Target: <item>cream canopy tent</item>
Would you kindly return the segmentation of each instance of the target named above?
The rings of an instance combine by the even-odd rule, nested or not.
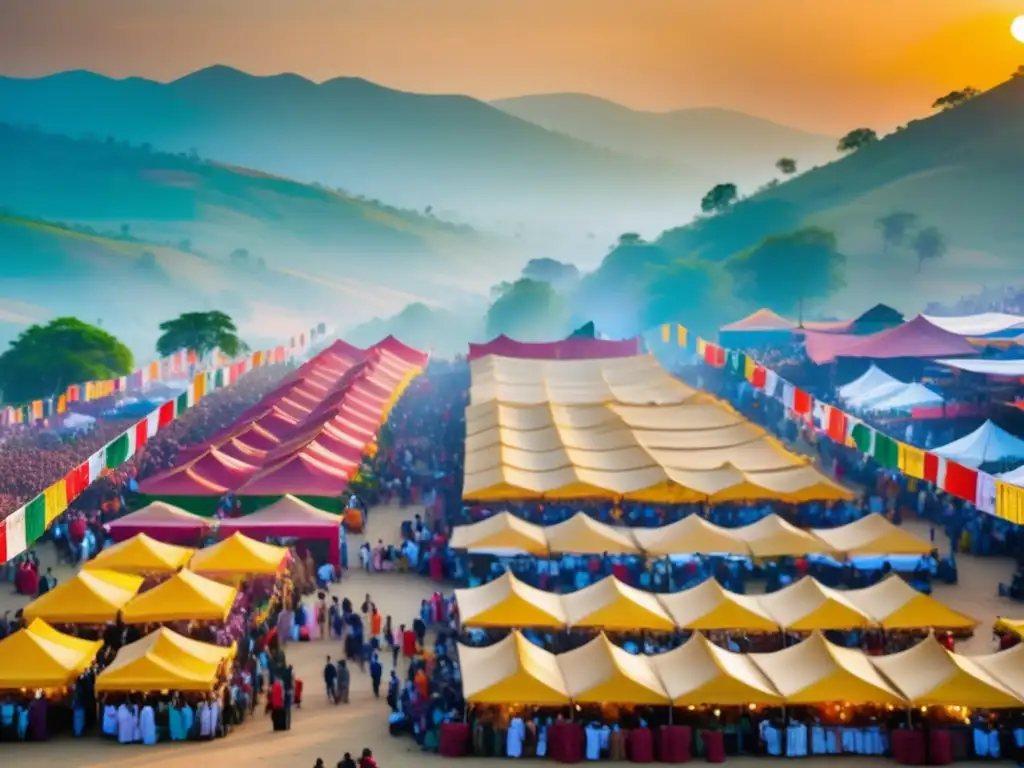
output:
[[[461,624],[465,626],[478,627],[530,627],[563,628],[568,622],[566,612],[559,595],[537,589],[515,578],[509,571],[496,580],[475,588],[455,590]]]
[[[548,555],[548,543],[543,528],[523,520],[508,512],[503,512],[469,525],[458,526],[454,529],[449,546],[455,550],[465,549],[479,552],[496,551],[515,551],[540,556]]]
[[[844,630],[868,627],[874,623],[871,617],[859,608],[841,592],[825,586],[810,577],[806,577],[776,592],[760,596],[758,601],[762,609],[775,620],[776,624],[784,629],[800,631],[823,630]]]
[[[672,631],[675,627],[672,620],[654,594],[631,587],[612,577],[608,577],[578,591],[562,597],[568,623],[570,627],[595,628],[617,631],[627,631],[642,627],[653,630]]]
[[[922,593],[912,587],[897,574],[893,574],[875,585],[861,589],[847,591],[843,593],[847,600],[873,619],[884,630],[906,630],[926,627],[934,629],[953,630],[973,629],[979,623],[970,617],[955,611],[931,596]]]
[[[754,523],[731,530],[732,534],[740,540],[746,542],[755,556],[765,558],[791,555],[796,552],[807,554],[836,554],[836,550],[823,540],[790,524],[777,515],[770,515]]]
[[[749,546],[735,537],[730,530],[714,525],[694,513],[680,520],[658,528],[637,528],[633,530],[633,536],[644,552],[651,556],[658,557],[684,553],[751,555]]]
[[[814,535],[839,552],[843,552],[848,556],[873,555],[928,555],[934,548],[930,543],[918,538],[892,523],[881,514],[871,514],[849,524],[830,529],[815,530]]]
[[[585,645],[556,657],[558,665],[561,670],[571,699],[579,704],[613,702],[622,704],[645,705],[663,705],[669,703],[669,697],[648,657],[632,655],[612,643],[602,633]]]
[[[578,512],[568,520],[548,527],[544,530],[549,549],[553,553],[587,554],[598,552],[613,554],[639,554],[640,550],[629,528],[618,528],[599,522],[582,512]]]
[[[556,706],[570,703],[569,692],[555,655],[536,646],[516,631],[496,644],[482,648],[459,645],[459,658],[463,683],[463,695],[467,702],[487,704],[507,704],[511,703],[540,706]]]
[[[882,385],[891,384],[903,384],[899,380],[891,376],[872,364],[866,372],[853,381],[838,388],[838,394],[845,400],[849,400],[863,396]]]
[[[776,632],[780,629],[777,621],[761,606],[759,597],[734,593],[723,588],[713,577],[694,587],[678,592],[660,595],[660,602],[676,626],[682,629],[699,630],[736,630]]]
[[[727,405],[674,379],[649,356],[583,361],[532,361],[489,356],[472,362],[471,404],[466,415],[466,457],[463,495],[466,500],[609,498],[667,503],[768,499],[794,502],[847,499],[853,494],[821,474],[808,459],[794,454]]]

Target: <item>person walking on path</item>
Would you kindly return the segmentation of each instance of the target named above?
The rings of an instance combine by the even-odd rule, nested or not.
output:
[[[338,700],[338,692],[337,687],[338,675],[338,671],[330,656],[327,656],[324,671],[324,679],[326,694],[329,702],[336,704]]]
[[[338,701],[347,704],[349,703],[350,683],[350,671],[345,660],[339,660],[337,671],[337,679]]]
[[[380,688],[383,668],[378,656],[375,652],[370,663],[370,673],[373,693],[375,698],[380,699]]]

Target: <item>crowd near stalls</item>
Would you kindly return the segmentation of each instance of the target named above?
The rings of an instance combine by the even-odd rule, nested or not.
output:
[[[40,741],[68,731],[79,737],[93,730],[122,743],[195,740],[222,737],[252,714],[268,682],[294,691],[295,685],[276,632],[279,615],[293,611],[298,598],[313,588],[292,551],[236,536],[200,551],[169,545],[140,534],[101,552],[78,573],[26,605],[0,642],[0,694],[2,698],[4,739]],[[281,713],[290,714],[288,702],[282,700]]]

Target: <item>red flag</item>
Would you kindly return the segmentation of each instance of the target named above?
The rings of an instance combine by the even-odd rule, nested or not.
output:
[[[135,447],[136,453],[141,450],[148,440],[148,419],[138,422],[135,426]]]
[[[831,406],[829,410],[828,431],[828,435],[833,441],[842,445],[845,444],[848,426],[846,414],[837,408]]]
[[[8,559],[7,552],[6,529],[6,520],[0,520],[0,563],[5,563]]]
[[[752,385],[757,388],[762,389],[766,386],[766,369],[759,365],[754,369],[751,381]]]
[[[89,484],[89,466],[87,461],[75,468],[65,476],[65,489],[66,497],[69,503],[85,491]]]
[[[171,400],[161,404],[158,414],[158,428],[162,428],[173,421],[175,416],[175,400]]]
[[[803,415],[808,415],[812,412],[813,404],[813,400],[809,393],[795,387],[793,409],[795,413]]]
[[[977,497],[978,472],[953,461],[947,461],[943,490],[961,499],[974,503]]]
[[[924,457],[924,480],[934,483],[938,482],[939,462],[939,457],[927,451]]]

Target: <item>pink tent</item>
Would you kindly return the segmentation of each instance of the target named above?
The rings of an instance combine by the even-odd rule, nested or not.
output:
[[[425,353],[418,350],[405,344],[394,337],[390,335],[371,347],[372,350],[382,350],[400,359],[409,367],[414,367],[423,368],[427,365],[429,358],[429,353]]]
[[[961,336],[938,328],[920,315],[909,322],[869,335],[834,334],[808,331],[804,334],[807,354],[813,362],[820,364],[828,363],[839,357],[873,359],[953,357],[979,354],[979,350]]]
[[[163,542],[184,545],[195,545],[204,537],[211,526],[210,521],[169,504],[158,501],[105,525],[114,540],[119,542],[141,533]]]
[[[276,496],[290,494],[302,496],[331,497],[339,497],[348,484],[349,474],[337,467],[306,454],[296,454],[262,470],[236,491],[238,496]]]
[[[139,485],[140,493],[150,496],[222,496],[233,488],[208,480],[197,473],[190,466],[186,465],[143,481]]]
[[[501,335],[483,344],[469,344],[469,361],[490,355],[494,355],[520,359],[573,360],[627,357],[641,354],[641,340],[637,338],[622,340],[611,340],[587,338],[570,338],[559,341],[540,343],[519,342],[504,335]]]
[[[205,480],[227,488],[234,488],[243,483],[258,470],[257,465],[232,458],[217,449],[210,449],[208,452],[194,460],[188,467]]]
[[[784,318],[773,311],[766,308],[762,308],[736,322],[724,326],[719,330],[728,332],[735,331],[764,331],[768,330],[777,331],[793,330],[797,327],[796,323]]]
[[[327,541],[330,561],[340,569],[340,528],[342,517],[318,509],[290,495],[285,495],[278,501],[256,512],[241,518],[222,521],[220,531],[226,536],[239,533],[261,541],[269,537],[293,537],[303,539],[323,539]]]

